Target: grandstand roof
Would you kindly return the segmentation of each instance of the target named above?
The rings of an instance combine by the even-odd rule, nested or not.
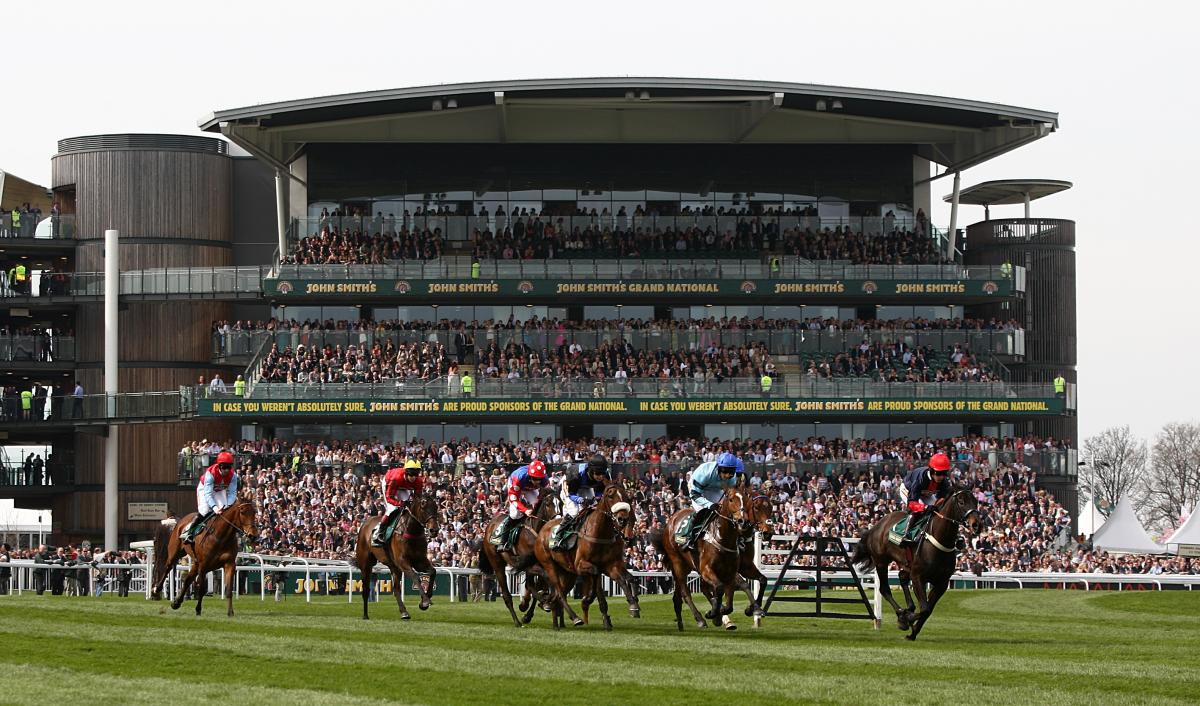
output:
[[[375,91],[287,101],[219,111],[206,116],[198,123],[203,130],[223,133],[235,143],[278,167],[289,164],[311,143],[350,142],[584,143],[911,144],[915,153],[952,171],[970,167],[1047,135],[1058,128],[1058,113],[963,99],[870,89],[779,82],[688,78],[625,78],[544,79],[448,84]]]
[[[1031,201],[1067,190],[1074,185],[1068,181],[1040,179],[1013,179],[982,182],[960,190],[959,203],[986,206],[1019,204],[1023,203],[1027,193]],[[944,196],[944,201],[952,202],[953,194]]]

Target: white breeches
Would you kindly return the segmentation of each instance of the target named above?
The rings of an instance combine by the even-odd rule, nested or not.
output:
[[[560,493],[560,497],[563,503],[563,515],[570,517],[574,517],[578,515],[581,509],[580,505],[572,501],[566,486],[564,482]],[[580,487],[578,496],[584,500],[595,499],[595,490],[590,487]]]
[[[230,507],[235,499],[235,493],[231,493],[227,491],[218,491],[214,490],[213,497],[218,507]],[[202,515],[206,515],[216,508],[209,505],[202,489],[197,489],[197,500],[198,512]]]
[[[407,502],[410,498],[412,494],[412,491],[407,489],[399,489],[396,494],[399,500],[403,503]],[[400,509],[400,505],[394,505],[385,500],[385,517],[391,517],[394,513]]]

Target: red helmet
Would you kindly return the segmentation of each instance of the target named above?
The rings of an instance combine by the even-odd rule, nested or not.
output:
[[[933,470],[947,472],[950,470],[951,464],[949,457],[944,453],[937,453],[932,456],[929,462],[929,467]]]
[[[235,461],[232,453],[225,451],[219,453],[216,461],[218,465],[233,465]]]
[[[533,460],[528,466],[528,472],[531,477],[538,478],[544,478],[546,473],[545,464],[540,460]]]

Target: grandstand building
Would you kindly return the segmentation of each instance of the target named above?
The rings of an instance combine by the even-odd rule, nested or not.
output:
[[[119,425],[117,518],[121,544],[148,536],[166,507],[179,515],[194,509],[194,464],[179,464],[178,451],[191,441],[250,438],[475,439],[704,437],[725,439],[951,437],[966,435],[1076,439],[1074,222],[1041,217],[990,219],[960,227],[965,205],[1028,201],[1055,190],[1038,181],[960,190],[958,173],[1055,132],[1056,113],[960,99],[818,85],[702,79],[542,79],[423,87],[307,99],[218,111],[199,123],[211,136],[122,134],[63,139],[52,162],[53,213],[35,237],[3,239],[5,355],[0,358],[6,447],[42,447],[54,455],[36,475],[11,457],[0,493],[23,507],[52,508],[56,541],[103,536],[106,430]],[[104,398],[104,230],[120,231],[119,397]],[[1075,457],[1067,451],[1038,460],[1041,479],[1075,515]],[[215,332],[214,323],[271,320],[392,322],[356,330],[232,327]],[[935,190],[952,191],[953,222],[942,228],[929,219]],[[18,284],[10,273],[21,262],[29,274]],[[966,319],[978,325],[930,324]]]

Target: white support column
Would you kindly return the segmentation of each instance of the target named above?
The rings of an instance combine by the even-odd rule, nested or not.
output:
[[[279,255],[281,259],[287,256],[287,233],[289,221],[289,177],[282,170],[276,169],[275,176],[277,211],[278,245]]]
[[[947,249],[947,258],[953,260],[956,243],[956,235],[958,211],[960,194],[960,172],[955,172],[954,176],[951,206],[951,211]]]
[[[1031,203],[1030,195],[1027,190],[1024,194],[1024,219],[1029,220],[1031,216],[1030,201]]]
[[[105,268],[104,305],[104,391],[106,398],[105,410],[109,418],[115,417],[117,409],[116,396],[118,392],[119,346],[119,231],[110,229],[105,231],[104,264]],[[119,425],[110,423],[107,428],[104,462],[104,550],[111,551],[118,550],[118,464]]]

